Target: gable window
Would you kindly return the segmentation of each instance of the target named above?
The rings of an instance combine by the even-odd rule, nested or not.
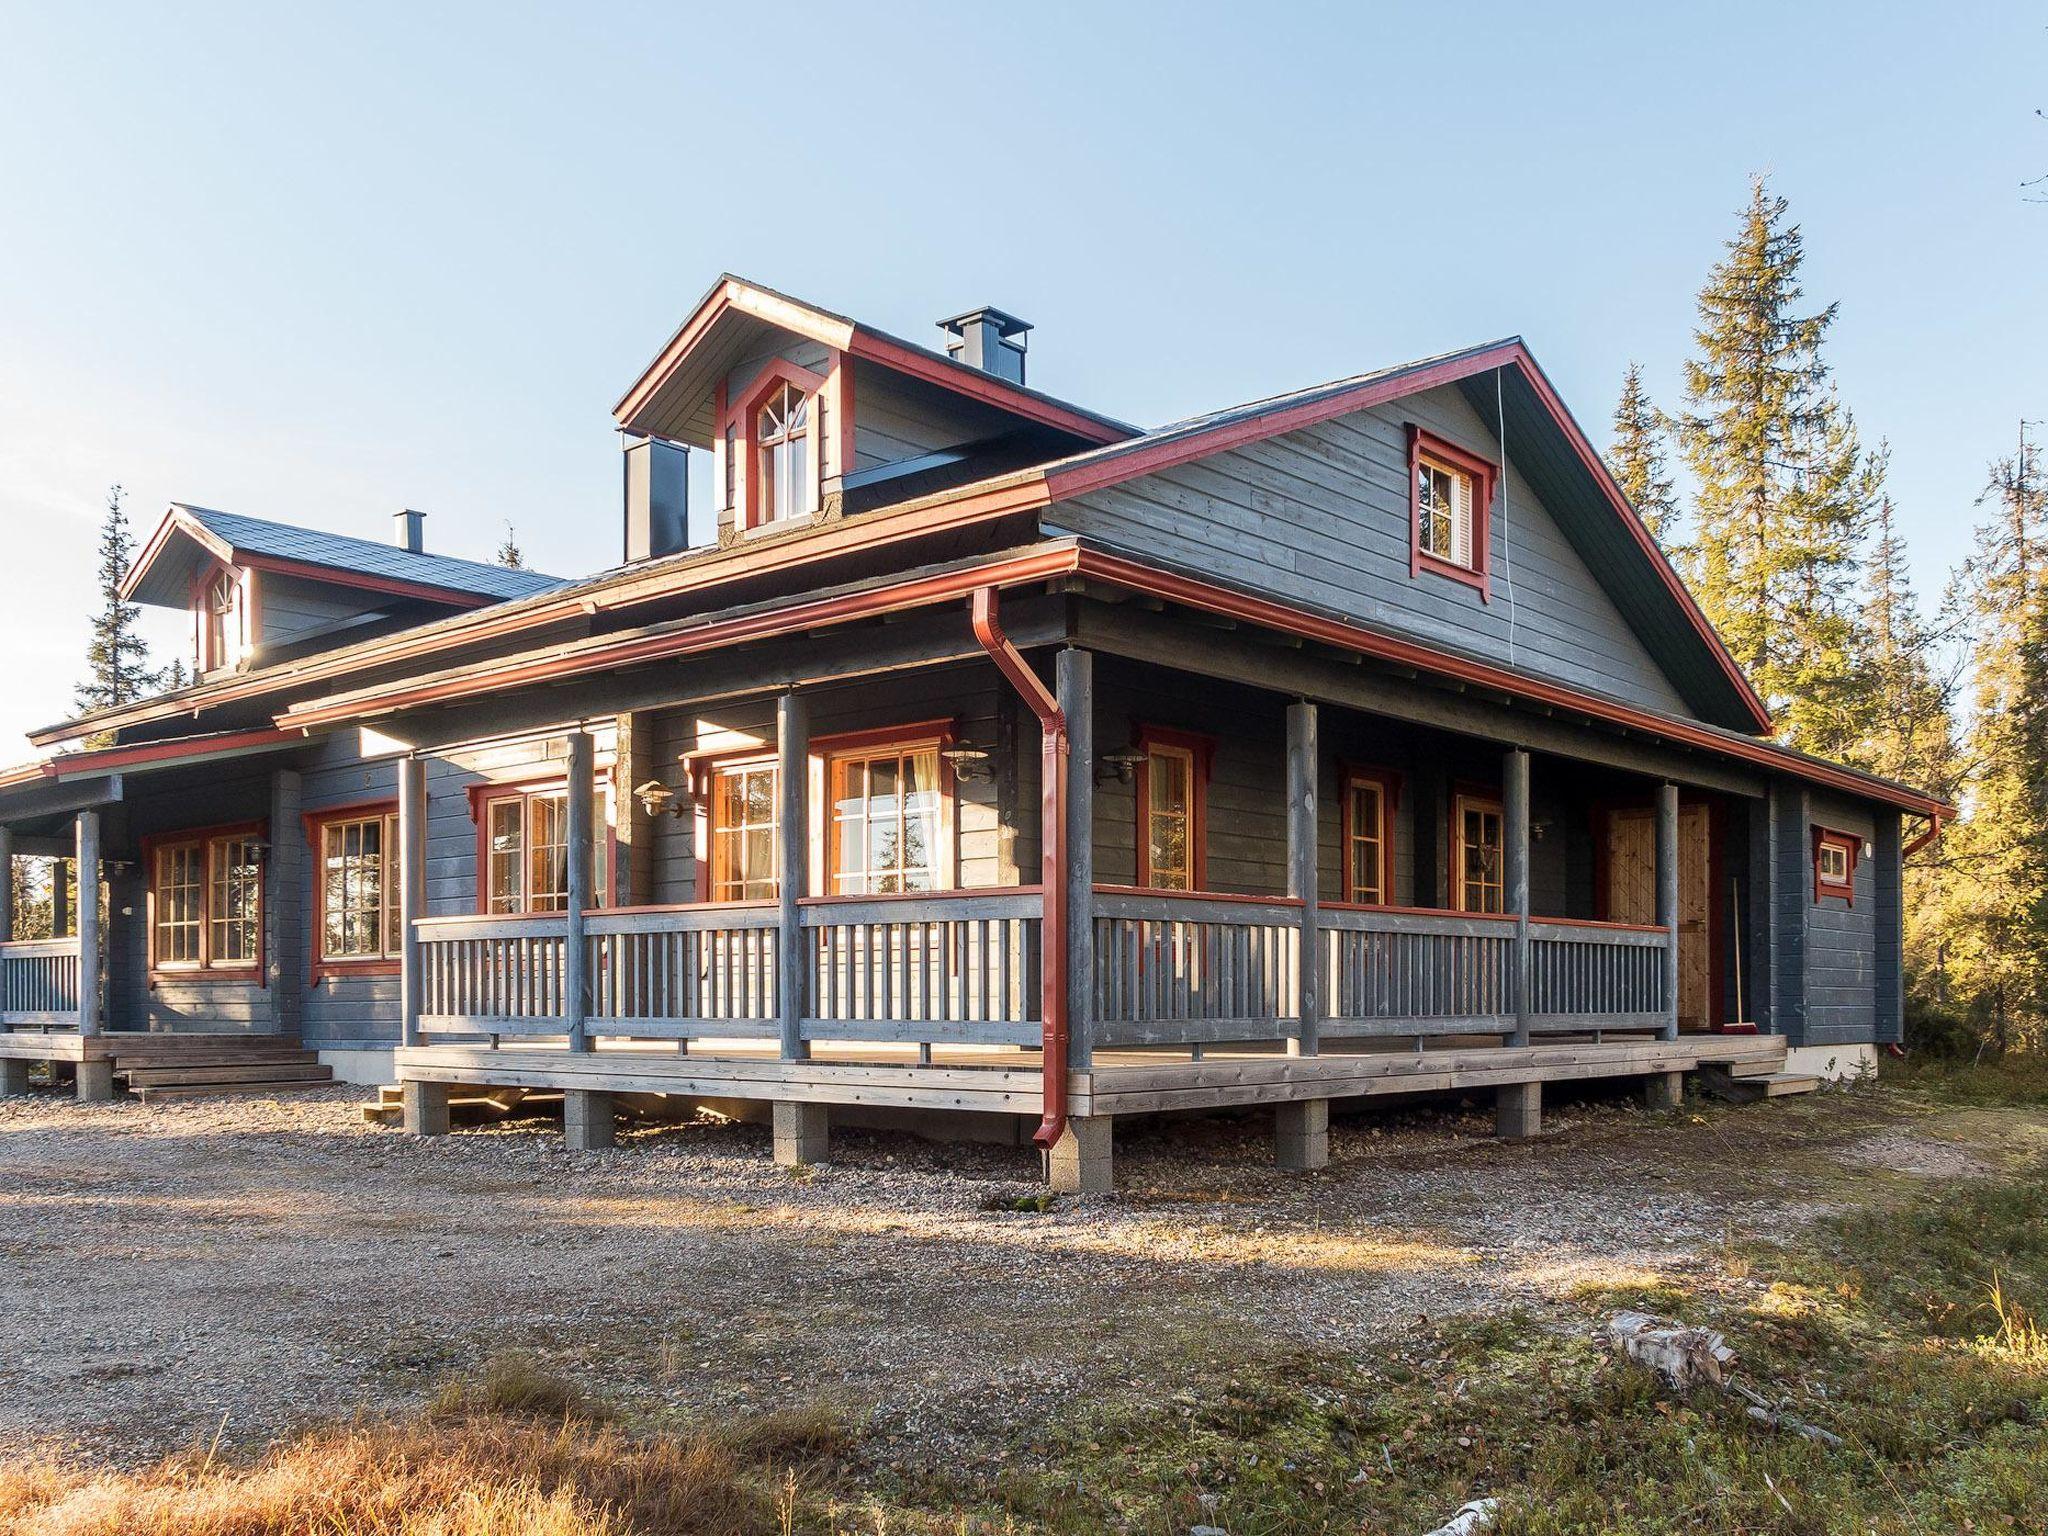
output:
[[[250,826],[171,835],[146,842],[151,972],[187,970],[252,977],[260,972],[263,881],[261,828]]]
[[[1205,840],[1207,782],[1212,743],[1204,737],[1145,726],[1138,734],[1136,745],[1146,758],[1139,772],[1137,802],[1137,877],[1140,887],[1168,891],[1202,890],[1206,882]]]
[[[1504,913],[1504,813],[1499,800],[1461,794],[1454,798],[1452,836],[1453,907],[1461,912]]]
[[[316,953],[316,970],[332,967],[389,967],[399,960],[402,934],[398,820],[395,810],[384,806],[369,806],[309,817],[316,867],[314,884]]]
[[[760,506],[764,521],[780,521],[802,516],[813,510],[814,479],[810,472],[810,400],[791,384],[782,384],[760,408],[757,416],[756,443],[760,481]]]
[[[200,583],[195,602],[197,613],[197,667],[202,673],[231,665],[241,657],[244,635],[243,589],[239,574],[231,568],[219,567]]]
[[[1860,840],[1850,834],[1815,828],[1814,895],[1816,901],[1831,898],[1853,903],[1855,869],[1861,849]]]
[[[1359,904],[1384,905],[1392,902],[1394,858],[1394,814],[1396,781],[1392,775],[1378,770],[1352,769],[1346,772],[1342,813],[1342,836],[1344,851],[1342,900]]]
[[[779,772],[773,758],[754,758],[713,764],[710,769],[708,800],[708,878],[700,878],[700,897],[714,901],[727,902],[775,900],[779,894]]]
[[[942,783],[941,739],[845,748],[827,754],[828,791],[827,868],[830,893],[837,895],[931,892],[946,886],[945,787]]]
[[[568,894],[568,794],[563,787],[540,789],[486,789],[479,791],[478,822],[482,851],[479,866],[483,912],[504,915],[566,911]],[[600,785],[594,792],[592,814],[593,906],[607,905],[608,827],[605,789]]]
[[[1496,476],[1495,466],[1411,424],[1407,427],[1411,518],[1411,575],[1418,577],[1426,570],[1478,587],[1484,600],[1490,600],[1490,538],[1489,515]]]

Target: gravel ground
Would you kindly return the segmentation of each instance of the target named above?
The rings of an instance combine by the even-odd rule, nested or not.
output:
[[[126,1462],[211,1437],[260,1442],[308,1419],[415,1402],[441,1377],[507,1347],[523,1349],[633,1411],[734,1411],[827,1399],[870,1417],[871,1443],[893,1458],[961,1455],[1010,1439],[1084,1380],[1175,1390],[1192,1342],[1221,1330],[1255,1348],[1368,1347],[1416,1318],[1535,1302],[1582,1285],[1709,1268],[1724,1237],[1811,1218],[1826,1179],[1769,1150],[1885,1136],[1886,1162],[1908,1161],[1894,1117],[1865,1095],[1653,1119],[1617,1099],[1559,1106],[1538,1143],[1499,1144],[1476,1113],[1382,1111],[1334,1125],[1332,1168],[1309,1177],[1272,1170],[1262,1120],[1138,1124],[1118,1139],[1120,1194],[1031,1213],[990,1208],[1041,1188],[1029,1149],[923,1143],[909,1136],[840,1132],[831,1166],[794,1173],[772,1167],[764,1129],[712,1122],[633,1131],[610,1153],[570,1154],[550,1121],[518,1121],[427,1141],[360,1122],[361,1089],[284,1098],[83,1106],[51,1094],[0,1101],[0,1272],[9,1302],[0,1338],[0,1446],[45,1438]]]

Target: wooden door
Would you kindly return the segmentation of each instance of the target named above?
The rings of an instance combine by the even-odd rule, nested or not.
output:
[[[1713,1022],[1711,950],[1709,916],[1711,910],[1709,814],[1705,804],[1681,805],[1679,816],[1679,1027],[1683,1030],[1706,1030]],[[1649,809],[1612,810],[1607,817],[1606,868],[1608,920],[1647,924],[1656,922],[1656,813]]]

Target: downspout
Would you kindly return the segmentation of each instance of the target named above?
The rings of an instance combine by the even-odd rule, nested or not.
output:
[[[1069,769],[1069,742],[1066,717],[1054,695],[1000,628],[998,589],[983,586],[972,593],[971,610],[974,635],[1009,682],[1038,718],[1042,737],[1041,808],[1042,876],[1041,982],[1043,1118],[1033,1140],[1049,1150],[1064,1132],[1067,1121],[1068,1008],[1067,1003],[1067,776]]]
[[[1942,820],[1938,814],[1930,814],[1929,824],[1926,830],[1903,848],[1901,855],[1902,864],[1938,840],[1942,829]]]

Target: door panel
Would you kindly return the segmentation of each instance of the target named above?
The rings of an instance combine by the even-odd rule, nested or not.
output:
[[[1711,866],[1708,806],[1700,804],[1682,805],[1679,817],[1679,1025],[1682,1030],[1710,1029],[1713,1015],[1710,926]],[[1656,922],[1655,842],[1656,818],[1654,810],[1626,809],[1608,813],[1606,861],[1609,920],[1649,924]]]

